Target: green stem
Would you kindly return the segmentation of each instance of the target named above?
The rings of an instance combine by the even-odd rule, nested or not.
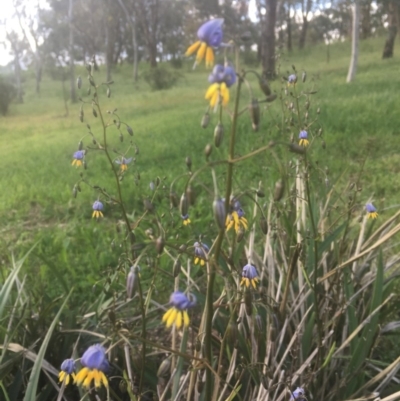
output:
[[[123,201],[122,196],[122,192],[118,174],[115,168],[107,146],[107,128],[102,111],[98,102],[97,86],[95,86],[95,91],[94,102],[97,107],[103,128],[103,134],[104,150],[107,158],[109,162],[114,175],[117,187],[119,203],[125,224],[126,224],[127,231],[130,243],[131,243],[131,253],[132,261],[136,260],[135,259],[135,252],[133,248],[135,241],[130,225],[126,210]],[[143,293],[141,283],[139,278],[138,283],[138,287],[140,303],[140,307],[142,320],[142,338],[146,338],[146,329],[145,308],[143,298]],[[142,393],[144,373],[145,366],[146,352],[146,345],[144,341],[142,344],[142,359],[140,380],[139,389],[139,394]]]
[[[206,311],[205,334],[205,357],[211,367],[212,365],[212,327],[213,305],[213,297],[215,277],[216,266],[218,262],[220,254],[225,231],[223,228],[219,232],[216,242],[214,254],[209,264],[209,272],[206,299]],[[232,189],[233,166],[235,143],[235,137],[237,126],[239,103],[240,91],[242,82],[242,78],[239,76],[236,94],[234,110],[231,128],[231,132],[228,161],[227,178],[226,186],[225,205],[226,210],[228,210],[229,202]],[[205,400],[212,400],[213,388],[212,372],[211,369],[206,369],[206,377]]]

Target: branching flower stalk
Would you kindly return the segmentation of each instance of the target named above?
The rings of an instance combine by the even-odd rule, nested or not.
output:
[[[111,158],[107,144],[107,129],[110,125],[106,123],[98,99],[98,87],[95,83],[94,78],[91,72],[89,72],[89,80],[94,89],[93,102],[97,109],[103,129],[103,149],[114,175],[118,194],[118,202],[126,226],[127,234],[131,247],[131,253],[132,263],[136,257],[134,248],[135,238],[132,232],[131,227],[122,197],[122,191],[118,173],[114,166],[112,158]],[[143,292],[140,278],[138,277],[138,282],[137,286],[139,294],[140,308],[142,319],[142,338],[145,338],[146,334],[146,315],[145,306],[143,298]],[[141,394],[143,386],[144,375],[146,355],[146,343],[142,341],[142,358],[140,379],[139,386],[139,394]]]

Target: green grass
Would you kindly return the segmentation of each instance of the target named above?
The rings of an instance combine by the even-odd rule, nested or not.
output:
[[[24,75],[25,104],[12,105],[9,116],[1,118],[0,156],[0,217],[2,221],[1,256],[7,261],[11,252],[22,254],[37,240],[40,244],[33,253],[30,273],[56,281],[55,292],[69,288],[72,282],[83,275],[87,278],[81,285],[87,290],[95,282],[98,272],[117,264],[118,252],[111,252],[110,242],[119,238],[115,229],[118,215],[107,205],[107,219],[97,223],[91,219],[91,204],[98,197],[96,192],[84,186],[77,199],[73,199],[71,190],[81,171],[71,166],[72,155],[80,139],[87,134],[86,125],[79,122],[79,104],[69,104],[70,115],[65,118],[61,83],[44,76],[40,97],[34,94],[34,75],[28,71]],[[326,46],[318,46],[290,54],[282,54],[280,60],[280,76],[292,71],[293,64],[299,72],[307,70],[307,89],[314,88],[319,92],[311,97],[310,118],[317,117],[316,110],[321,109],[313,134],[322,126],[326,150],[316,141],[313,148],[314,156],[322,170],[328,166],[331,183],[340,180],[342,186],[357,175],[363,160],[367,160],[362,179],[364,200],[372,196],[379,209],[395,204],[400,183],[391,178],[400,170],[396,141],[400,129],[397,121],[400,99],[394,85],[398,76],[398,56],[391,60],[381,60],[382,38],[361,42],[359,64],[355,83],[345,84],[351,45],[346,42],[330,46],[330,63],[326,59]],[[160,176],[166,187],[159,200],[162,212],[169,213],[169,186],[174,177],[186,172],[185,157],[191,156],[194,170],[204,163],[204,145],[213,142],[213,130],[218,118],[214,115],[206,131],[199,126],[206,106],[204,96],[208,73],[202,67],[193,72],[189,63],[182,70],[184,77],[174,89],[153,93],[143,80],[133,84],[130,66],[119,67],[113,72],[112,98],[102,97],[103,110],[117,109],[121,119],[134,129],[133,143],[140,149],[136,162],[123,182],[124,197],[129,213],[143,210],[143,199],[152,195],[148,184]],[[252,133],[246,112],[239,123],[238,153],[243,154],[273,139],[289,142],[290,133],[283,137],[280,132],[280,100],[265,106],[259,133]],[[280,172],[269,163],[269,155],[263,155],[238,167],[237,172],[250,187],[256,188],[260,179],[269,194]],[[93,185],[99,185],[113,193],[114,187],[109,168],[100,154],[89,150],[89,166],[86,176]],[[123,151],[131,138],[126,134],[121,144],[116,130],[110,130],[110,142],[115,149]],[[90,105],[85,105],[85,116],[96,136],[101,137],[100,124],[92,115]],[[208,207],[207,198],[196,207],[195,216],[200,216]],[[272,89],[280,93],[282,82],[278,80],[271,83]],[[213,150],[214,154],[226,155],[226,140],[222,148]],[[81,68],[77,73],[82,75],[86,92],[85,70]],[[85,147],[91,145],[90,137],[83,138]],[[261,98],[261,93],[255,84],[254,95]],[[210,179],[208,172],[204,177],[207,186]],[[248,104],[245,95],[241,106]],[[98,77],[105,73],[103,68]],[[192,237],[201,233],[193,232]]]

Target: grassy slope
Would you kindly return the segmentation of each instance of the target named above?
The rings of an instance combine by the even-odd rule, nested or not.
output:
[[[79,105],[70,105],[70,117],[64,117],[61,83],[44,78],[40,98],[33,93],[34,77],[27,74],[25,84],[25,104],[12,106],[10,115],[1,119],[0,174],[0,214],[2,222],[2,235],[1,252],[6,258],[12,249],[19,253],[35,240],[40,240],[32,266],[33,271],[46,277],[50,274],[62,281],[65,288],[69,286],[68,274],[73,279],[85,272],[88,287],[96,278],[95,270],[114,265],[117,257],[109,251],[110,240],[115,237],[114,230],[104,231],[103,226],[113,226],[113,219],[102,221],[99,225],[91,220],[91,203],[98,197],[95,192],[87,188],[74,200],[71,196],[71,188],[79,178],[77,170],[70,166],[72,154],[87,130],[78,120]],[[320,91],[313,99],[312,109],[321,108],[319,123],[323,128],[327,148],[324,152],[317,144],[314,150],[315,158],[330,169],[333,183],[344,171],[344,181],[351,179],[359,169],[360,161],[368,157],[362,182],[364,187],[363,195],[366,199],[374,193],[375,204],[380,207],[396,204],[399,182],[393,179],[399,168],[396,135],[400,132],[396,114],[400,107],[400,99],[395,88],[398,77],[398,59],[381,61],[382,38],[361,42],[358,72],[355,83],[345,84],[350,50],[349,43],[338,44],[330,47],[330,62],[326,63],[326,47],[320,46],[298,53],[282,56],[280,62],[282,76],[295,64],[298,71],[307,70],[309,81]],[[121,119],[131,125],[135,133],[133,140],[140,150],[136,164],[124,181],[125,196],[130,212],[141,207],[143,198],[151,195],[148,183],[158,177],[168,176],[167,182],[186,171],[185,156],[191,156],[195,168],[202,164],[204,146],[211,141],[215,117],[207,130],[200,129],[199,122],[205,109],[206,72],[202,69],[192,72],[188,65],[185,71],[185,77],[175,89],[159,92],[150,92],[144,81],[135,86],[130,78],[131,72],[126,65],[115,71],[111,99],[103,98],[104,109],[118,108]],[[240,121],[239,153],[243,153],[276,137],[280,104],[275,102],[265,111],[259,134],[251,134],[246,116]],[[112,190],[112,182],[108,177],[109,170],[98,153],[91,152],[87,176],[92,182]],[[277,174],[273,167],[271,175],[263,173],[270,168],[267,164],[263,170],[251,173],[245,168],[240,169],[242,176],[249,177],[249,186],[256,186],[260,177],[267,189]],[[111,142],[115,148],[123,151],[130,138],[126,134],[124,143],[120,143],[116,131],[112,131]],[[100,135],[98,124],[91,115],[90,107],[85,107],[85,114],[95,134]],[[140,172],[141,180],[135,184],[133,171]],[[271,84],[274,90],[280,90],[281,83],[277,81]],[[85,138],[84,145],[90,145],[90,140]]]

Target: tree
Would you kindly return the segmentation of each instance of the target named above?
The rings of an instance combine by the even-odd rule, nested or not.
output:
[[[355,78],[357,66],[359,47],[358,49],[359,39],[359,29],[360,11],[360,7],[359,0],[355,0],[353,6],[353,14],[352,37],[352,44],[351,59],[348,73],[347,78],[347,83],[352,82]]]
[[[384,48],[382,56],[383,59],[393,57],[393,53],[395,40],[397,33],[400,20],[399,13],[399,7],[398,0],[391,0],[387,2],[388,20],[388,36],[385,42]]]
[[[275,69],[275,34],[276,18],[277,0],[266,0],[262,6],[258,0],[257,2],[259,11],[261,28],[261,58],[263,71],[263,75],[267,78],[274,78],[276,74]]]
[[[300,32],[299,43],[299,49],[303,49],[305,45],[306,38],[308,27],[308,17],[312,7],[312,0],[306,0],[306,4],[304,4],[304,0],[302,0],[301,3],[302,24],[302,27]]]

